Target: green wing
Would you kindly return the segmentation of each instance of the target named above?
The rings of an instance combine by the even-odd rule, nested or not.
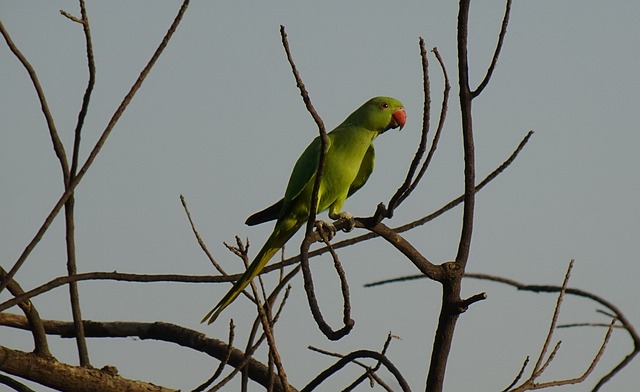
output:
[[[375,156],[375,150],[373,144],[371,144],[366,153],[360,166],[359,172],[354,180],[351,185],[347,197],[349,197],[361,188],[366,183],[374,168]]]
[[[290,178],[284,197],[284,201],[285,205],[297,197],[307,185],[316,175],[321,146],[321,140],[319,136],[313,140],[298,159],[292,171]],[[331,148],[331,141],[329,137],[327,149]]]

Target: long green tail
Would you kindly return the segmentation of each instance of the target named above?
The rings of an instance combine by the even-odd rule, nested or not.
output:
[[[201,321],[201,323],[207,322],[209,324],[213,323],[219,315],[244,289],[262,270],[270,259],[274,256],[295,233],[301,225],[296,222],[292,225],[281,224],[284,222],[278,222],[273,232],[242,276],[212,310],[207,313]],[[290,226],[284,228],[281,226]]]

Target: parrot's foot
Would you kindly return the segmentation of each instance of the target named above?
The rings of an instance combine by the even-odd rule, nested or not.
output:
[[[317,220],[315,223],[317,229],[321,236],[329,241],[331,241],[335,235],[337,231],[335,227],[332,223],[320,220]]]
[[[344,212],[340,214],[340,219],[344,219],[347,220],[348,226],[343,229],[343,232],[347,233],[352,231],[354,229],[355,225],[355,220],[353,216],[349,213],[348,212]]]
[[[337,221],[343,219],[347,221],[348,226],[341,230],[344,232],[348,232],[352,231],[355,226],[355,221],[354,216],[347,212],[340,212],[340,213],[332,215],[330,213],[330,218],[331,218]]]

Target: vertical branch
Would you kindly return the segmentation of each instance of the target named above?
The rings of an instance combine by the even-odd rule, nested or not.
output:
[[[328,139],[325,127],[323,122],[312,104],[305,86],[300,76],[291,54],[284,25],[280,25],[280,30],[282,43],[286,53],[287,59],[290,65],[295,79],[303,100],[307,109],[312,116],[318,127],[321,141],[321,146],[317,170],[315,176],[315,180],[311,200],[308,219],[305,234],[305,236],[309,236],[313,230],[317,212],[319,188],[323,174],[325,161],[325,157],[328,144]]]
[[[426,49],[424,39],[420,36],[419,43],[423,77],[423,86],[424,96],[422,130],[418,149],[410,165],[405,181],[392,197],[389,202],[386,216],[391,218],[395,207],[401,203],[410,193],[411,185],[414,175],[426,150],[427,144],[427,138],[430,127],[431,95],[430,91],[429,68],[428,58]]]
[[[83,98],[81,109],[78,115],[78,118],[74,134],[74,144],[70,174],[73,179],[77,171],[79,156],[79,152],[81,137],[81,133],[87,113],[91,96],[95,83],[96,70],[92,42],[90,26],[84,0],[80,0],[81,19],[79,21],[82,25],[85,38],[88,71],[89,73],[89,77],[86,89]]]
[[[482,299],[483,295],[475,296],[463,302],[460,297],[462,277],[468,260],[470,249],[473,227],[476,188],[475,183],[475,152],[473,136],[472,113],[472,105],[473,95],[469,86],[468,53],[468,33],[470,0],[460,0],[457,24],[457,45],[459,92],[464,158],[464,180],[463,217],[461,233],[455,262],[442,264],[447,276],[441,281],[443,293],[441,309],[432,352],[429,372],[427,377],[426,390],[440,392],[443,388],[446,366],[451,347],[456,324],[460,313],[464,312],[469,303]]]
[[[470,0],[460,0],[458,19],[458,59],[459,93],[463,139],[464,159],[465,163],[464,170],[464,183],[465,187],[463,213],[463,225],[456,260],[460,267],[464,270],[469,255],[473,225],[473,219],[475,203],[475,157],[472,120],[472,96],[469,85],[468,60],[467,48],[468,42],[468,24]]]
[[[82,25],[85,37],[89,78],[82,102],[75,130],[72,162],[69,174],[69,182],[75,178],[77,169],[82,127],[87,113],[92,91],[95,83],[95,67],[89,22],[84,1],[80,0],[81,19],[71,18]],[[80,366],[90,366],[90,361],[85,336],[78,290],[77,282],[70,282],[69,289],[73,320],[76,333],[76,343],[78,350]],[[65,205],[66,244],[67,252],[67,271],[69,276],[77,275],[77,269],[75,245],[75,225],[74,212],[75,198],[72,191]],[[70,17],[67,13],[62,12],[63,15]],[[68,183],[64,185],[68,188]]]
[[[300,245],[301,259],[305,289],[314,318],[323,333],[331,340],[336,340],[349,333],[353,326],[354,322],[349,316],[349,310],[346,305],[344,318],[345,324],[343,328],[337,331],[333,331],[322,318],[315,296],[313,288],[313,283],[308,263],[308,250],[310,245],[317,212],[318,202],[318,195],[324,169],[328,138],[324,124],[311,102],[307,91],[295,65],[290,50],[284,26],[280,25],[280,31],[283,45],[297,85],[307,109],[312,116],[319,129],[321,145],[318,164],[310,203],[309,212],[305,233],[305,238]],[[345,301],[348,301],[348,292],[345,295]]]

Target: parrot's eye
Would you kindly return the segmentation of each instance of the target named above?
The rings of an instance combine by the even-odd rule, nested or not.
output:
[[[389,104],[385,102],[383,102],[380,104],[380,108],[385,109],[387,109],[389,106]]]

